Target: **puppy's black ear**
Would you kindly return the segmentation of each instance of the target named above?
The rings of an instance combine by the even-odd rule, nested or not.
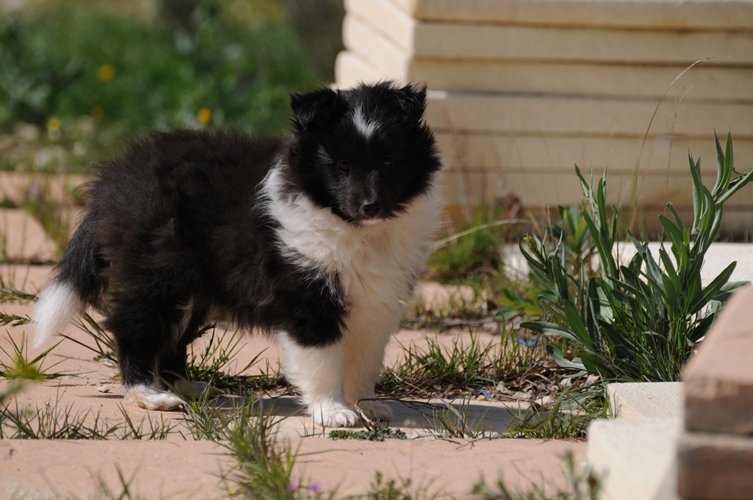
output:
[[[422,119],[426,106],[426,86],[416,87],[412,85],[408,85],[404,87],[396,90],[396,94],[397,102],[400,107],[406,114],[410,120],[417,122]]]
[[[323,88],[302,94],[291,94],[290,104],[293,115],[292,119],[295,129],[300,132],[305,132],[315,128],[324,126],[332,121],[340,113],[343,106],[342,101],[339,95],[336,91],[327,88]]]

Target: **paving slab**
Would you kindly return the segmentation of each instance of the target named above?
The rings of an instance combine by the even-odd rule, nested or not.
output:
[[[63,205],[71,205],[73,201],[71,194],[74,189],[84,183],[88,178],[82,175],[72,174],[59,174],[53,175],[20,173],[16,172],[0,172],[0,199],[7,198],[15,203],[19,203],[28,198],[43,195],[58,204]]]
[[[62,441],[0,440],[0,498],[45,498],[58,496],[95,497],[95,480],[101,476],[113,492],[118,492],[117,469],[127,478],[132,478],[131,491],[148,498],[221,498],[227,495],[220,478],[233,464],[216,444],[193,440],[182,412],[154,412],[123,405],[123,387],[119,384],[115,363],[95,359],[97,352],[91,337],[74,324],[64,330],[72,340],[63,340],[46,358],[41,369],[58,376],[42,383],[29,383],[10,400],[10,410],[32,412],[38,409],[57,409],[83,419],[86,424],[104,430],[121,426],[127,418],[143,431],[170,427],[166,439],[159,441],[118,441],[123,431],[113,431],[113,438],[105,441]],[[493,484],[501,474],[512,487],[547,484],[548,488],[565,487],[561,456],[572,450],[578,464],[585,459],[586,444],[578,442],[502,439],[489,439],[506,430],[515,412],[526,410],[526,403],[500,403],[475,399],[460,401],[422,400],[387,400],[395,415],[391,425],[404,431],[408,439],[373,442],[329,439],[327,431],[313,425],[294,396],[267,396],[260,402],[275,420],[282,419],[276,429],[279,444],[298,451],[300,457],[293,474],[307,484],[317,480],[325,491],[337,490],[339,495],[365,493],[379,470],[388,479],[410,478],[415,486],[468,499],[472,486],[482,477]],[[224,369],[229,373],[256,374],[279,368],[280,352],[264,336],[243,336],[235,361]],[[470,342],[469,334],[452,335],[417,331],[400,331],[387,348],[386,365],[397,364],[404,354],[404,346],[424,350],[432,340],[449,349],[456,342]],[[460,413],[467,413],[470,427],[481,422],[486,431],[484,439],[445,438],[436,432],[435,414],[450,412],[448,405]],[[0,363],[8,363],[13,352],[12,341],[20,346],[31,332],[30,326],[4,327],[0,333]],[[51,268],[39,266],[6,266],[3,271],[17,283],[43,283]],[[246,402],[248,395],[230,394],[211,402],[222,408]],[[1,310],[23,316],[31,313],[31,303],[2,304]],[[480,333],[477,342],[494,342],[498,337]],[[247,363],[262,351],[258,364],[242,372]],[[208,338],[202,337],[194,348],[200,354]],[[233,331],[220,323],[218,333]],[[27,352],[32,358],[41,351],[32,349]],[[0,392],[9,382],[0,380]],[[231,341],[223,335],[222,343]]]
[[[697,355],[692,358],[683,373],[685,384],[685,425],[687,430],[692,432],[723,433],[741,435],[753,435],[753,342],[753,328],[750,323],[750,310],[753,303],[753,288],[748,287],[735,293],[707,336]],[[753,267],[746,261],[748,272]]]
[[[54,259],[57,254],[57,248],[55,244],[49,237],[40,223],[33,217],[21,209],[0,209],[0,254],[5,259],[30,261],[48,261]]]
[[[128,482],[131,498],[219,499],[229,497],[222,486],[221,476],[233,463],[220,446],[208,441],[188,441],[167,443],[160,441],[136,441],[10,440],[6,439],[0,442],[0,499],[104,498],[119,498],[123,490],[119,474]],[[106,484],[112,496],[105,495],[97,486],[99,479]]]

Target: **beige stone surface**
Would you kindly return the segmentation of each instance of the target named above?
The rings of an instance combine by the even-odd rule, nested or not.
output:
[[[652,98],[660,99],[666,94],[666,100],[675,101],[680,96],[686,101],[753,100],[753,90],[749,84],[753,76],[753,67],[722,67],[711,62],[697,66],[683,74],[686,66],[568,64],[511,61],[499,62],[416,60],[405,61],[402,53],[386,48],[395,58],[388,60],[376,51],[382,40],[369,41],[349,38],[352,49],[339,54],[336,61],[336,80],[339,86],[346,88],[363,81],[373,83],[387,78],[404,83],[424,82],[434,89],[448,90],[540,94],[559,94],[616,97]],[[380,61],[379,69],[367,61]]]
[[[619,419],[664,418],[681,417],[683,412],[683,390],[681,382],[657,382],[651,383],[635,382],[633,383],[610,383],[607,387],[607,394],[610,404],[610,408]]]
[[[408,53],[412,51],[416,21],[413,17],[388,0],[344,0],[345,12],[354,14],[361,20],[365,21]]]
[[[685,384],[685,426],[688,431],[697,432],[749,435],[753,433],[753,342],[753,329],[750,322],[750,310],[753,303],[753,288],[748,287],[737,292],[730,300],[708,334],[697,355],[691,359],[683,373]]]
[[[129,482],[131,492],[145,498],[226,498],[221,478],[233,463],[216,444],[193,440],[181,412],[153,412],[122,405],[123,390],[117,379],[117,370],[114,364],[95,360],[94,340],[74,324],[64,332],[78,342],[64,340],[52,350],[41,367],[48,373],[60,373],[59,378],[28,385],[10,401],[11,408],[19,410],[50,407],[86,416],[87,425],[94,425],[95,417],[107,429],[124,421],[125,415],[143,430],[168,424],[172,429],[165,441],[58,441],[0,440],[0,498],[44,498],[53,496],[96,497],[95,481],[101,477],[116,495],[120,493],[117,475],[119,469]],[[339,495],[365,493],[379,470],[388,478],[410,478],[415,485],[427,487],[431,492],[445,492],[464,499],[481,476],[493,483],[501,473],[512,487],[547,484],[548,489],[564,485],[561,456],[570,449],[579,463],[585,458],[585,443],[579,442],[497,439],[490,440],[438,439],[432,429],[434,411],[444,412],[448,403],[460,411],[467,404],[471,423],[481,422],[489,432],[504,432],[511,419],[511,413],[526,408],[525,404],[475,400],[448,402],[438,401],[385,401],[395,412],[394,426],[401,427],[410,435],[407,441],[388,440],[381,443],[330,440],[322,429],[315,427],[294,398],[286,396],[261,402],[275,419],[286,417],[278,427],[279,445],[288,445],[300,454],[293,477],[320,482],[326,492],[336,488]],[[263,336],[244,336],[235,362],[225,369],[236,374],[259,353],[263,353],[255,366],[243,373],[252,375],[279,365],[279,351]],[[452,335],[433,332],[400,331],[387,348],[386,365],[398,363],[406,346],[424,350],[431,338],[448,348],[455,342],[470,342],[469,334]],[[6,266],[0,270],[16,286],[27,284],[32,288],[46,279],[50,267]],[[11,339],[19,345],[31,332],[30,325],[3,328],[0,334],[0,347],[12,353]],[[32,305],[27,303],[0,304],[0,311],[21,315],[30,315]],[[216,401],[219,406],[243,401],[247,395],[228,395]],[[497,337],[481,333],[477,340],[482,343],[494,342]],[[0,363],[8,363],[8,355],[0,349]],[[207,340],[205,336],[195,346],[198,354]],[[28,355],[34,357],[41,351],[32,349]],[[0,379],[0,391],[8,382]]]
[[[343,24],[343,44],[351,53],[355,54],[369,66],[376,68],[385,79],[407,74],[408,68],[412,58],[410,52],[400,47],[394,42],[379,32],[375,26],[358,16],[347,14]],[[338,84],[349,83],[339,79],[339,73],[337,80]]]
[[[582,199],[582,190],[574,169],[533,169],[528,172],[507,172],[503,169],[498,171],[447,172],[442,183],[445,198],[458,205],[466,200],[472,205],[494,203],[510,194],[516,195],[524,206],[535,213],[547,207],[555,208],[559,205],[568,206],[572,203],[580,203]],[[663,213],[667,202],[671,201],[682,214],[692,209],[692,187],[690,176],[653,174],[639,176],[636,183],[632,174],[608,171],[607,176],[608,187],[607,202],[616,205],[618,209],[631,209],[638,203],[643,214]],[[725,218],[737,211],[750,209],[753,186],[747,186],[726,204]],[[713,186],[714,177],[705,175],[706,186]],[[603,168],[594,168],[595,181],[603,172]],[[583,175],[589,179],[588,169],[581,169]]]
[[[339,88],[351,88],[361,83],[374,83],[389,78],[376,68],[367,63],[355,53],[348,51],[341,51],[337,56],[335,62],[335,79]]]
[[[749,437],[696,433],[685,433],[680,436],[677,447],[678,469],[678,493],[683,498],[725,500],[742,500],[751,498],[753,487],[753,438]]]
[[[467,134],[448,132],[440,132],[435,134],[443,159],[450,170],[465,169],[484,171],[498,169],[503,172],[534,172],[540,170],[545,174],[555,169],[572,173],[576,164],[585,172],[591,165],[599,172],[606,167],[609,173],[633,175],[637,171],[639,176],[650,173],[661,175],[689,175],[688,151],[692,152],[695,159],[701,158],[701,169],[705,174],[716,175],[716,155],[713,137],[694,139],[661,135],[649,135],[644,144],[643,137],[597,137],[525,136],[512,133],[508,135]],[[741,171],[753,164],[753,140],[735,136],[733,140],[736,167]],[[725,147],[725,136],[719,138],[721,145]]]
[[[33,190],[37,190],[57,203],[67,205],[71,204],[71,191],[85,182],[88,178],[82,175],[66,174],[56,175],[28,174],[13,172],[0,172],[0,199],[7,198],[19,204]]]
[[[700,59],[714,57],[724,64],[750,64],[753,60],[753,32],[693,31],[638,31],[595,28],[591,29],[577,29],[554,27],[479,24],[469,25],[442,22],[418,23],[413,26],[400,24],[398,16],[392,16],[386,9],[383,16],[364,18],[360,13],[350,12],[344,18],[344,32],[350,30],[349,26],[358,18],[380,29],[381,25],[390,25],[391,38],[403,50],[417,58],[496,60],[538,60],[542,61],[601,62],[691,64]]]
[[[588,461],[595,471],[603,477],[603,497],[612,500],[674,500],[678,498],[674,494],[676,481],[675,460],[677,439],[682,429],[681,419],[676,417],[651,417],[635,419],[598,419],[591,422],[588,429]]]
[[[57,247],[47,235],[39,222],[23,210],[19,209],[0,209],[0,255],[11,260],[38,261],[45,261],[55,258],[57,251]]]
[[[4,287],[9,288],[13,288],[31,293],[36,293],[40,291],[47,281],[52,266],[18,265],[0,264],[0,283]]]
[[[98,480],[104,481],[114,498],[119,498],[123,490],[118,474],[121,473],[129,485],[131,498],[144,498],[219,499],[228,497],[221,485],[221,474],[229,469],[232,463],[220,446],[208,441],[178,441],[167,443],[159,441],[129,441],[0,440],[0,499],[50,498],[110,498],[96,487]]]
[[[631,100],[583,97],[533,96],[509,94],[493,94],[429,91],[426,120],[439,132],[464,131],[490,134],[514,134],[528,136],[564,135],[590,137],[628,137],[643,138],[647,130],[652,134],[668,134],[713,140],[713,130],[722,131],[732,130],[736,137],[749,140],[753,135],[753,104],[732,104],[665,101],[659,105],[653,100]]]
[[[753,5],[747,0],[554,0],[545,1],[515,0],[417,0],[390,0],[393,4],[414,17],[421,20],[478,23],[542,24],[572,26],[608,26],[618,28],[630,28],[684,30],[689,28],[706,29],[753,29]]]
[[[339,494],[363,494],[374,479],[375,471],[379,470],[388,478],[411,478],[415,488],[424,487],[431,493],[445,493],[460,499],[474,498],[469,491],[483,477],[491,486],[502,476],[510,488],[531,489],[533,485],[543,487],[551,495],[559,488],[566,488],[561,458],[568,451],[572,451],[578,464],[585,460],[585,443],[561,441],[521,440],[484,440],[472,442],[452,440],[422,441],[390,441],[383,444],[359,441],[338,441],[333,443],[322,440],[305,439],[301,441],[301,452],[313,451],[318,453],[304,458],[298,466],[310,480],[323,480],[325,488],[336,483]]]
[[[676,100],[680,95],[685,101],[702,100],[753,100],[753,90],[749,84],[753,75],[753,67],[723,67],[713,62],[697,66],[686,73],[670,86],[685,70],[686,66],[566,64],[527,62],[511,62],[435,61],[413,60],[408,67],[408,75],[395,75],[406,81],[427,81],[433,88],[447,90],[518,92],[536,94],[542,93],[643,98],[647,97],[660,98],[666,93],[669,100]]]

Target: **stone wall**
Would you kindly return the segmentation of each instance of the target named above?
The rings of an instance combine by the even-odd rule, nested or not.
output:
[[[732,130],[738,171],[753,167],[753,0],[345,0],[346,14],[343,29],[344,50],[336,61],[336,81],[341,87],[383,79],[426,82],[431,92],[427,118],[436,131],[449,172],[445,183],[450,204],[490,202],[512,192],[535,214],[545,208],[579,201],[581,191],[572,165],[577,163],[586,172],[591,164],[599,175],[608,166],[610,200],[628,210],[637,202],[649,220],[669,201],[684,210],[692,205],[687,150],[702,158],[702,169],[711,183],[716,171],[713,130],[723,136]],[[753,227],[753,186],[728,202],[727,228],[742,232]]]

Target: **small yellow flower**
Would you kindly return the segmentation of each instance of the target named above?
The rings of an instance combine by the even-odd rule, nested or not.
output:
[[[114,79],[116,75],[116,69],[110,64],[105,64],[100,66],[97,72],[97,76],[100,81],[104,82],[108,82]]]
[[[206,108],[201,108],[198,112],[197,117],[200,122],[205,125],[209,124],[212,120],[213,115],[211,109],[204,107]]]
[[[61,121],[56,118],[50,118],[47,123],[47,128],[48,132],[50,132],[55,133],[60,131],[61,127]]]
[[[100,120],[104,118],[105,114],[104,108],[101,106],[98,105],[94,106],[91,113],[91,117],[96,120]]]

